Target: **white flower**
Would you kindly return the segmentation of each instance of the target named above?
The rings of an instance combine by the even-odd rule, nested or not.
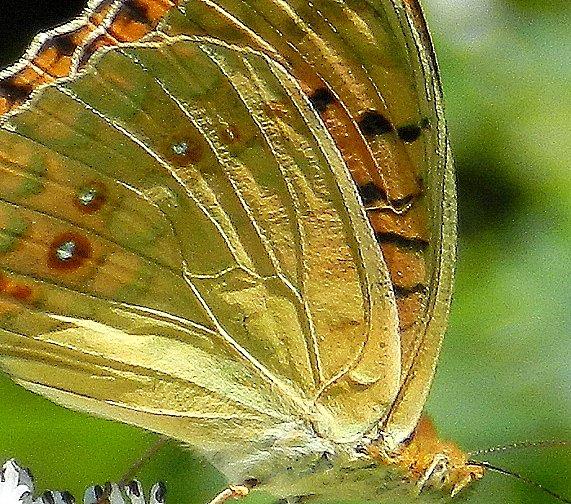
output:
[[[6,462],[0,470],[0,504],[75,504],[75,498],[68,492],[48,491],[33,500],[34,487],[32,475],[27,469],[23,469],[12,459]],[[96,485],[87,489],[84,496],[84,504],[96,504],[101,497],[106,496],[105,502],[111,504],[147,504],[143,493],[141,484],[137,481],[132,481],[122,491],[116,483],[108,483],[104,486]],[[152,488],[149,497],[148,504],[165,504],[165,485],[157,482]]]
[[[75,504],[75,500],[72,495],[68,492],[45,491],[44,494],[33,501],[33,504]]]
[[[103,487],[98,485],[88,488],[84,497],[84,504],[96,504],[99,498],[103,496],[104,492],[107,493],[110,504],[147,504],[143,493],[141,484],[135,480],[128,484],[122,492],[117,484],[107,484]],[[165,486],[161,483],[156,483],[152,488],[150,494],[148,504],[164,504],[165,500]]]
[[[12,459],[6,462],[0,470],[0,504],[32,504],[33,484],[31,476],[27,470],[23,469]]]

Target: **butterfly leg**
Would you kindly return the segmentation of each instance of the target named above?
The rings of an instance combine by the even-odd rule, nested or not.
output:
[[[246,496],[249,492],[249,488],[243,485],[231,485],[221,492],[212,499],[209,504],[223,504],[230,499],[237,498],[241,498]]]

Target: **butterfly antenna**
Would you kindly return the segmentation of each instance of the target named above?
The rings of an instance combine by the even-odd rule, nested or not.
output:
[[[119,487],[124,487],[133,480],[135,476],[144,464],[150,459],[161,449],[169,442],[169,438],[162,436],[133,464],[128,471],[122,476],[119,483]]]
[[[524,476],[519,473],[496,466],[484,461],[469,460],[468,463],[479,466],[494,472],[504,475],[513,477],[537,489],[542,491],[557,500],[564,503],[571,504],[571,500],[570,500],[547,488],[541,484]]]
[[[570,446],[570,442],[565,440],[545,440],[541,441],[527,441],[514,443],[507,445],[502,445],[473,451],[468,453],[469,456],[474,456],[493,453],[514,451],[520,449],[535,448],[558,447],[565,447]]]

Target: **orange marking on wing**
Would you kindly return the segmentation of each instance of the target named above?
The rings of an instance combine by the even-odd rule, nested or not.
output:
[[[112,0],[107,0],[109,1],[104,1],[97,5],[94,10],[90,13],[89,18],[89,22],[97,26],[99,26],[108,15],[113,7]]]
[[[106,32],[103,34],[98,36],[85,47],[81,56],[80,67],[83,67],[96,52],[100,49],[107,47],[112,47],[117,45],[117,39],[111,36]]]
[[[119,9],[117,15],[109,27],[108,31],[114,37],[124,42],[141,40],[140,39],[154,29],[167,13],[172,8],[177,4],[167,0],[135,0]]]
[[[10,279],[0,273],[0,294],[11,298],[19,302],[29,302],[32,300],[33,294],[32,288],[29,286]]]
[[[48,47],[42,52],[38,54],[34,60],[34,64],[41,69],[47,74],[45,82],[50,82],[51,80],[47,76],[56,78],[65,76],[68,74],[71,67],[71,57],[60,53],[56,47]]]
[[[154,24],[158,23],[166,15],[169,10],[182,2],[182,0],[177,0],[173,1],[169,0],[137,0],[135,3],[145,10],[145,12],[149,20]]]
[[[377,209],[368,211],[368,217],[375,232],[379,234],[384,234],[397,235],[410,240],[417,240],[428,243],[430,239],[428,228],[428,217],[426,209],[421,203],[414,203],[408,211],[402,214],[398,214],[390,209]]]
[[[109,32],[118,40],[123,41],[131,41],[138,40],[151,31],[151,27],[149,25],[133,20],[128,17],[123,15],[119,15],[109,28]]]
[[[28,88],[31,90],[45,83],[53,81],[53,79],[51,76],[39,71],[33,67],[25,67],[25,68],[13,76],[12,75],[11,82],[15,87]]]
[[[400,331],[404,331],[413,326],[416,321],[423,315],[423,308],[426,301],[426,295],[419,292],[414,292],[402,297],[397,297],[396,302],[398,311]],[[414,348],[412,341],[407,341],[404,334],[401,334],[401,346],[403,350]],[[409,340],[412,335],[409,335]]]
[[[373,156],[377,163],[375,173],[371,174],[373,179],[378,178],[390,201],[400,201],[412,197],[416,197],[422,194],[422,188],[419,182],[414,166],[410,161],[399,141],[396,141],[396,132],[391,132],[386,135],[393,138],[378,137],[370,142]]]
[[[402,289],[412,289],[424,283],[426,278],[426,271],[424,258],[422,252],[408,249],[396,243],[380,243],[383,255],[389,270],[390,277],[394,285]]]
[[[382,192],[386,193],[386,188],[382,178],[375,164],[375,160],[366,142],[360,133],[354,120],[339,100],[335,97],[327,106],[318,111],[320,116],[340,151],[357,185],[363,185],[372,181]],[[320,91],[328,89],[326,83],[317,75],[312,67],[301,59],[296,62],[296,66],[290,69],[301,82],[302,88],[310,98]]]
[[[32,64],[41,69],[50,76],[56,78],[65,76],[69,74],[71,67],[73,53],[90,35],[94,27],[91,25],[87,25],[69,32],[60,34],[45,43],[32,60]]]
[[[88,41],[93,32],[105,23],[111,13],[112,3],[103,1],[88,16],[88,20],[82,25],[73,24],[69,32],[62,32],[42,45],[24,67],[14,73],[3,78],[0,82],[0,114],[4,114],[24,103],[36,88],[52,82],[57,78],[65,77],[71,73],[73,49],[80,47]],[[134,42],[151,32],[170,10],[181,2],[166,0],[138,0],[119,8],[107,31],[86,46],[80,59],[80,65],[84,65],[96,51],[103,47],[115,46],[119,42]],[[66,50],[62,50],[60,39],[66,39]]]
[[[373,173],[372,161],[370,153],[365,143],[355,127],[354,123],[343,108],[339,103],[333,103],[320,115],[328,130],[342,154],[345,161],[353,178],[358,185],[362,185],[372,181],[371,171]],[[376,183],[382,186],[377,179]]]

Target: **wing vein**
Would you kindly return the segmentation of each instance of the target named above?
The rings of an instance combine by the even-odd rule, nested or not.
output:
[[[277,165],[284,180],[287,191],[290,198],[290,206],[297,217],[300,213],[300,205],[293,186],[288,176],[288,172],[295,163],[282,147],[279,134],[271,131],[271,123],[263,118],[263,106],[266,102],[261,94],[264,90],[263,82],[259,80],[254,69],[244,57],[242,61],[252,77],[248,83],[244,82],[252,93],[245,92],[242,86],[238,86],[233,75],[207,46],[199,45],[205,54],[218,66],[220,70],[228,79],[230,83],[248,110],[252,119],[258,128],[267,144],[271,149],[275,156],[281,160]],[[309,357],[315,383],[320,384],[323,380],[323,371],[320,360],[318,341],[310,308],[303,294],[304,290],[304,265],[303,252],[306,247],[304,243],[300,219],[294,218],[294,233],[298,246],[295,247],[296,259],[301,285],[300,299],[305,317],[306,326],[303,331],[307,352]],[[251,82],[256,83],[253,87]]]
[[[224,328],[206,301],[201,295],[199,290],[192,281],[190,275],[185,275],[186,281],[207,314],[209,318],[213,323],[220,334],[242,358],[251,364],[258,372],[259,376],[269,384],[277,387],[282,392],[283,396],[292,402],[302,411],[307,410],[307,406],[298,398],[298,394],[294,393],[290,386],[289,386],[273,374],[233,338]]]
[[[91,105],[85,102],[78,96],[68,89],[61,87],[60,90],[65,94],[82,105],[88,110],[108,124],[108,125],[122,134],[142,149],[164,169],[179,185],[185,192],[185,193],[210,221],[217,230],[229,249],[237,264],[243,263],[238,256],[235,246],[235,242],[231,241],[219,222],[189,189],[185,181],[173,168],[170,164],[166,161],[143,140],[124,126],[111,119]]]
[[[158,262],[156,259],[144,254],[145,251],[135,250],[125,244],[120,243],[108,236],[103,235],[91,227],[86,227],[81,224],[50,213],[39,210],[23,203],[15,203],[0,196],[0,202],[15,208],[16,209],[20,208],[25,209],[35,214],[47,217],[61,223],[69,224],[75,230],[80,230],[95,236],[102,241],[116,246],[125,251],[144,259],[150,264],[161,270],[165,270],[174,274],[180,276],[182,271],[174,269],[166,264]],[[40,242],[34,242],[43,246]]]

